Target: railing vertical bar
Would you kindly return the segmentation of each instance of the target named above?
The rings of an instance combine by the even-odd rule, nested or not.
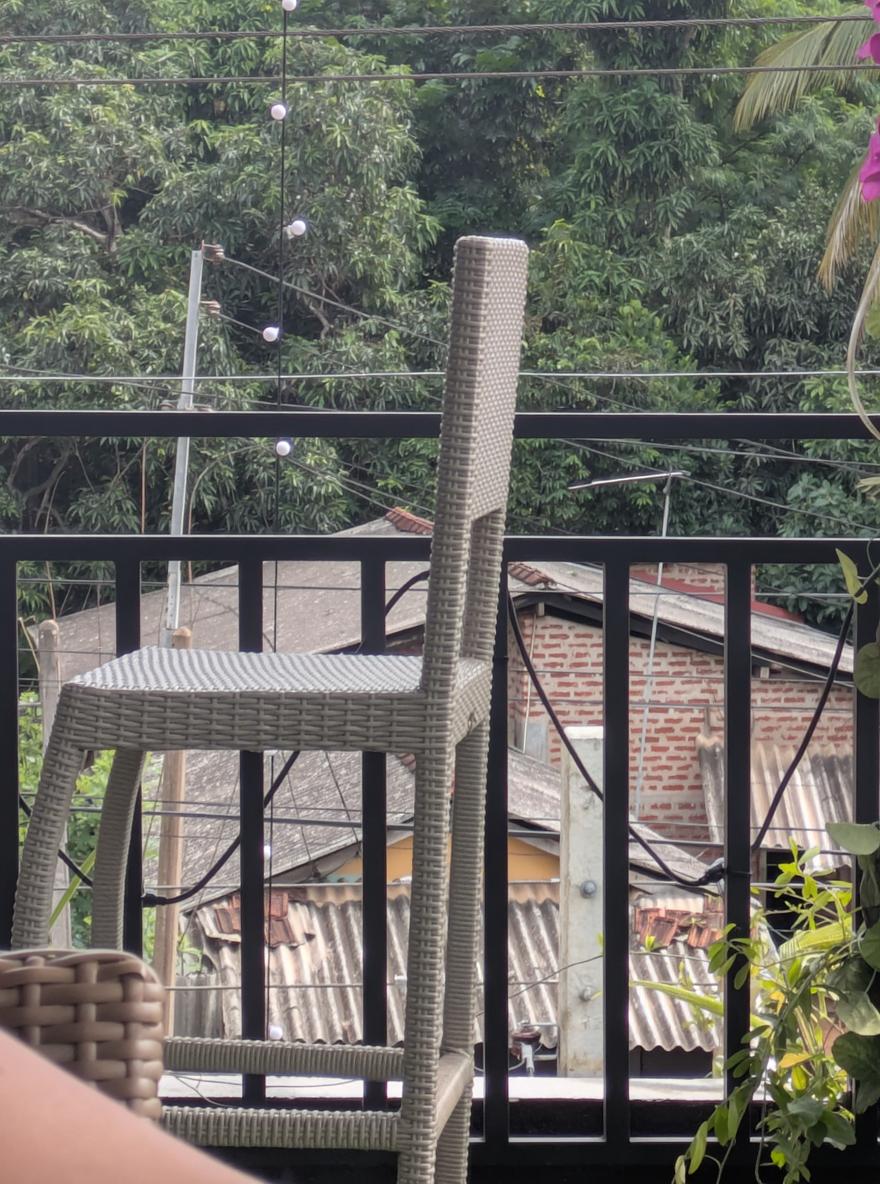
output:
[[[17,566],[14,560],[5,558],[0,566],[0,693],[0,777],[5,788],[0,804],[0,949],[8,949],[11,943],[13,906],[18,871],[19,797],[18,749],[18,655]]]
[[[387,1038],[387,888],[387,819],[386,754],[375,752],[362,753],[362,795],[363,897],[362,918],[363,956],[363,995],[362,999],[364,1040],[367,1045],[385,1045]],[[381,653],[385,648],[385,563],[381,558],[366,559],[361,566],[361,623],[362,653]],[[387,1099],[385,1082],[364,1082],[364,1105],[367,1110],[381,1108]]]
[[[725,731],[724,760],[725,810],[726,922],[734,926],[731,936],[747,937],[750,930],[750,877],[751,863],[750,840],[751,764],[751,568],[748,562],[739,560],[727,564],[724,651]],[[750,985],[748,979],[737,989],[733,983],[741,964],[738,959],[727,975],[725,986],[725,1052],[727,1058],[741,1049],[750,1025]],[[737,1081],[728,1070],[726,1077],[727,1089],[732,1089]]]
[[[630,1141],[629,1096],[629,874],[628,849],[629,793],[629,677],[630,645],[629,564],[616,562],[605,566],[603,605],[604,725],[603,770],[604,958],[604,1132],[606,1143],[619,1146]]]
[[[143,848],[141,794],[139,790],[133,814],[125,881],[123,921],[123,944],[125,949],[139,955],[143,953],[143,914],[142,905],[143,883]],[[116,652],[119,656],[136,651],[140,647],[141,583],[140,560],[136,558],[115,561],[115,597]]]
[[[508,1011],[508,768],[507,763],[508,731],[508,617],[506,564],[503,568],[494,646],[488,765],[485,842],[483,1015],[484,1071],[484,1139],[494,1154],[504,1155],[509,1143],[508,1051],[509,1047]]]
[[[263,816],[264,762],[263,753],[242,751],[240,755],[240,823],[241,835],[240,858],[241,908],[241,1038],[260,1040],[266,1036],[264,833]],[[263,563],[250,559],[239,563],[239,648],[246,652],[261,652],[263,644]],[[255,1104],[265,1100],[265,1077],[255,1074],[244,1074],[242,1098],[245,1104]]]
[[[880,780],[880,702],[853,691],[853,765],[854,785],[853,820],[859,823],[875,823],[880,817],[880,802],[878,798],[878,784]],[[880,620],[880,599],[876,585],[872,582],[867,590],[868,596],[866,603],[855,607],[855,645],[857,650],[864,645],[875,641]],[[876,1153],[878,1133],[878,1112],[876,1106],[856,1117],[856,1131],[857,1143],[864,1152],[871,1149]],[[856,904],[858,904],[858,878],[856,878]]]

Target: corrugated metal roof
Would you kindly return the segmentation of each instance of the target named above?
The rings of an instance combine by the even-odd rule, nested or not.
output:
[[[361,1040],[361,979],[363,958],[360,887],[351,885],[305,885],[273,893],[267,957],[269,985],[269,1023],[277,1025],[288,1039],[336,1043]],[[537,1028],[546,1047],[557,1045],[556,991],[559,942],[558,884],[544,882],[511,885],[508,912],[509,1033]],[[631,979],[692,986],[707,993],[718,993],[720,985],[709,971],[707,953],[691,936],[695,916],[714,924],[717,913],[704,913],[705,902],[699,895],[663,890],[633,897],[637,908],[679,912],[678,936],[668,948],[630,953]],[[642,985],[630,991],[630,1047],[715,1051],[719,1043],[718,1031],[697,1010],[657,990]],[[240,925],[236,898],[197,909],[189,930],[189,940],[203,950],[213,970],[186,982],[235,986],[239,981]],[[391,1043],[402,1041],[409,906],[409,889],[402,885],[388,888],[388,1030]],[[177,1032],[210,1036],[240,1034],[240,1003],[238,990],[179,991],[176,1004]],[[657,916],[651,933],[668,932],[667,917]],[[476,1039],[482,1040],[482,1016],[478,1017]],[[483,1000],[480,988],[477,1009],[482,1014]]]
[[[348,857],[361,840],[361,759],[358,753],[302,753],[274,800],[274,815],[283,818],[336,818],[336,826],[276,824],[271,832],[272,874],[293,873],[296,879],[316,878],[315,868],[328,875],[337,851]],[[233,752],[194,752],[187,757],[187,795],[190,814],[199,814],[198,803],[204,803],[205,816],[184,818],[185,834],[183,884],[195,883],[238,832],[238,754]],[[508,808],[510,817],[534,827],[536,836],[556,837],[559,831],[561,783],[560,771],[515,749],[508,749]],[[388,756],[387,801],[389,831],[394,838],[394,826],[412,819],[414,784],[411,762]],[[706,870],[703,864],[641,823],[637,830],[680,877],[697,878]],[[216,881],[225,887],[209,891],[209,897],[223,896],[238,879],[238,852],[234,853]],[[656,866],[636,841],[630,841],[629,856],[631,866],[652,869]],[[271,784],[272,770],[279,771],[288,754],[283,752],[265,760],[266,785]],[[155,874],[154,863],[147,863],[147,883],[151,884]],[[266,841],[270,843],[270,820],[267,812]],[[229,812],[229,822],[217,816]]]
[[[724,639],[725,606],[702,596],[662,589],[658,596],[656,585],[633,579],[630,583],[630,611],[648,620],[652,618],[656,603],[659,623],[680,629],[687,634]],[[798,621],[783,619],[753,611],[751,615],[751,644],[753,652],[790,658],[798,664],[827,669],[831,664],[837,642],[834,636]],[[601,568],[577,564],[541,562],[539,568],[552,580],[558,591],[601,602],[603,594],[603,573]],[[852,672],[853,650],[848,644],[844,649],[839,668],[841,672]]]
[[[767,849],[787,849],[789,836],[803,849],[818,846],[827,849],[837,849],[825,828],[829,822],[850,820],[852,815],[853,775],[852,754],[817,745],[809,748],[790,781],[763,845]],[[795,754],[794,746],[778,745],[768,741],[753,742],[751,753],[751,825],[754,832],[766,816],[772,799]],[[699,739],[698,748],[708,821],[713,839],[721,842],[724,831],[724,745],[718,738],[707,736]],[[829,866],[829,858],[818,857],[817,866]]]

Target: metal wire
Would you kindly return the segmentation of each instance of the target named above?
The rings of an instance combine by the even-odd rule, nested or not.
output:
[[[482,24],[339,27],[335,28],[300,28],[289,30],[288,36],[295,39],[424,37],[473,34],[541,32],[590,32],[710,28],[743,28],[859,22],[871,24],[870,15],[845,14],[836,17],[825,15],[795,15],[791,16],[649,19],[572,22],[564,21]],[[0,44],[69,44],[99,42],[122,43],[148,43],[156,41],[237,40],[263,40],[279,38],[283,34],[276,30],[244,30],[238,29],[161,32],[9,34],[0,35]]]
[[[293,74],[288,76],[288,83],[312,84],[363,83],[488,80],[493,79],[524,80],[617,77],[711,77],[798,73],[878,73],[875,64],[806,64],[802,66],[722,66],[547,69],[498,71],[445,71],[421,72]],[[279,75],[212,75],[204,76],[109,77],[56,76],[48,77],[0,78],[0,87],[50,87],[82,86],[97,87],[171,85],[202,86],[279,84]]]

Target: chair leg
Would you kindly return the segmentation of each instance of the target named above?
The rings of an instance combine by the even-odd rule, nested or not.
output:
[[[456,756],[455,791],[453,801],[452,846],[449,896],[449,916],[443,1020],[442,1052],[460,1052],[473,1058],[475,1015],[475,971],[480,929],[488,740],[488,723],[483,723],[459,744]],[[472,1083],[462,1096],[439,1141],[437,1155],[437,1180],[443,1184],[464,1184],[467,1175]]]
[[[141,750],[118,749],[115,754],[104,796],[93,877],[91,946],[100,949],[122,949],[125,876],[133,818],[145,755]]]
[[[438,1141],[436,1155],[435,1184],[463,1184],[467,1179],[468,1156],[471,1116],[472,1084],[469,1084],[456,1105]]]
[[[447,909],[447,836],[449,812],[449,792],[452,769],[451,751],[444,745],[418,755],[415,776],[415,821],[413,841],[413,872],[407,968],[407,992],[405,1022],[403,1086],[399,1131],[398,1184],[433,1184],[436,1148],[436,1099],[442,1013],[442,989]]]
[[[83,751],[72,742],[71,735],[74,731],[69,701],[62,690],[51,735],[44,755],[38,791],[24,844],[15,900],[12,939],[13,948],[28,948],[48,945],[55,873],[59,849],[65,845],[65,831],[72,797],[83,762]]]

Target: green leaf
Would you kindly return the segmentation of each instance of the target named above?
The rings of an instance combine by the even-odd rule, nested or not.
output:
[[[806,1126],[810,1126],[817,1122],[822,1116],[825,1108],[823,1102],[817,1098],[806,1095],[793,1098],[786,1108],[789,1115],[794,1115],[803,1121]]]
[[[728,1100],[728,1118],[727,1131],[728,1139],[733,1139],[736,1135],[747,1105],[750,1094],[750,1087],[746,1085],[737,1088],[731,1094]]]
[[[862,936],[859,943],[859,952],[867,964],[875,970],[880,970],[880,921],[870,927]]]
[[[50,929],[54,926],[73,898],[82,881],[78,875],[73,875],[69,884],[51,914],[49,921]],[[96,856],[96,849],[92,849],[80,862],[80,870],[87,874],[92,870]]]
[[[856,1111],[861,1112],[880,1098],[880,1040],[876,1037],[866,1037],[853,1032],[847,1032],[837,1038],[832,1048],[832,1054],[836,1063],[857,1081],[856,1102]]]
[[[880,336],[880,304],[875,302],[872,306],[865,319],[864,324],[864,331],[867,336],[873,338]]]
[[[880,1079],[873,1079],[868,1081],[857,1081],[854,1110],[858,1114],[863,1113],[880,1099]]]
[[[859,824],[848,822],[833,822],[827,824],[826,828],[830,836],[844,851],[857,855],[869,855],[880,850],[880,829],[874,824]]]
[[[826,1127],[827,1137],[832,1143],[841,1148],[855,1144],[855,1132],[853,1123],[840,1114],[832,1111],[826,1111],[823,1117],[823,1121]]]
[[[685,1155],[679,1155],[675,1161],[674,1176],[673,1184],[686,1184],[687,1169]]]
[[[713,1125],[715,1134],[718,1141],[722,1146],[726,1145],[728,1141],[728,1113],[727,1106],[722,1104],[716,1108],[713,1117]]]
[[[866,604],[869,595],[861,586],[861,582],[855,562],[848,556],[837,548],[836,553],[844,578],[847,590],[857,604]],[[880,313],[880,307],[877,312]]]
[[[858,690],[868,698],[880,698],[880,645],[876,642],[870,642],[859,649],[856,654],[853,677]]]
[[[858,954],[847,959],[828,979],[829,988],[839,997],[836,1008],[840,1020],[851,1032],[864,1036],[880,1036],[880,1014],[867,995],[874,979],[874,972]]]
[[[705,1155],[707,1143],[708,1129],[708,1122],[703,1122],[698,1128],[693,1139],[690,1150],[690,1161],[689,1174],[694,1174],[699,1168]]]

